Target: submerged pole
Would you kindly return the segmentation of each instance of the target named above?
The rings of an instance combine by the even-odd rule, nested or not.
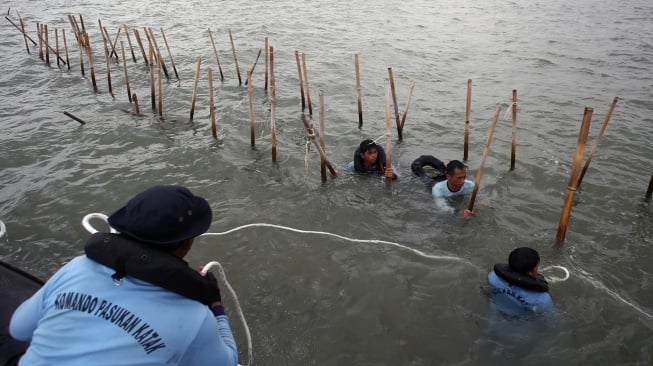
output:
[[[147,56],[140,37],[139,32],[135,27],[133,30],[137,42],[141,51],[143,59],[146,64],[149,64]]]
[[[575,154],[571,168],[570,176],[565,197],[556,237],[555,247],[561,247],[564,243],[567,229],[570,217],[574,196],[577,188],[578,174],[584,153],[590,124],[592,116],[593,110],[594,109],[586,107],[578,137]]]
[[[164,30],[163,28],[159,29],[161,30],[162,37],[166,46],[171,62],[175,75],[178,80],[180,80],[174,61],[167,39],[165,35]]]
[[[121,48],[123,61],[124,74],[127,93],[129,102],[132,103],[132,95],[131,93],[127,67],[125,54],[125,50],[124,46],[123,41],[120,41]]]
[[[193,91],[191,101],[190,120],[188,121],[192,122],[193,121],[195,105],[197,92],[197,89],[199,77],[201,63],[201,59],[202,58],[198,57],[196,67],[195,77]]]
[[[648,188],[645,195],[646,199],[650,199],[652,195],[653,191],[653,174],[652,172]]]
[[[517,127],[516,129],[517,121],[517,90],[513,88],[512,95],[512,135],[511,154],[511,158],[510,169],[511,171],[515,169],[516,152],[516,141]]]
[[[265,73],[264,90],[268,90],[268,86],[269,68],[269,52],[268,37],[265,37],[264,43],[265,53]]]
[[[391,156],[392,140],[391,136],[392,128],[391,117],[390,102],[390,87],[388,82],[386,80],[385,93],[385,100],[386,138],[386,163],[388,168],[391,168]],[[386,184],[389,186],[391,183],[392,179],[386,179]],[[391,70],[389,67],[389,71],[391,75]]]
[[[212,135],[214,139],[217,139],[217,129],[215,112],[214,99],[213,79],[212,70],[210,66],[207,71],[208,76],[209,98],[210,118]]]
[[[325,113],[324,98],[324,94],[322,90],[319,90],[318,94],[319,98],[319,134],[320,132],[319,141],[320,145],[322,149],[326,152],[324,135],[325,137]],[[326,164],[323,158],[321,156],[320,163],[320,169],[322,181],[326,182],[327,178],[326,169]]]
[[[213,38],[212,33],[210,28],[208,28],[208,31],[209,35],[216,59],[221,81],[224,81],[224,77],[219,58],[217,49]]]
[[[307,118],[302,114],[302,121],[308,133],[309,137],[311,141],[315,146],[319,153],[322,159],[324,159],[326,165],[332,177],[336,177],[338,173],[331,163],[328,159],[325,153],[319,144],[316,140],[313,128]]]
[[[269,48],[269,61],[270,83],[270,112],[271,134],[271,139],[272,161],[276,163],[277,157],[277,150],[276,127],[275,117],[276,109],[276,92],[274,72],[274,50],[271,45]],[[266,45],[267,43],[267,36],[266,38]]]
[[[66,62],[68,70],[70,70],[69,54],[66,37],[65,30],[66,29],[62,28],[62,34],[64,45],[66,57]]]
[[[137,62],[136,58],[132,44],[131,39],[129,34],[128,29],[126,24],[123,25],[125,32],[126,36],[130,50],[134,64],[135,63]]]
[[[242,85],[242,81],[240,72],[237,59],[235,46],[234,41],[232,35],[231,29],[228,29],[228,32],[230,40],[233,55],[235,64],[236,72],[238,77],[239,83],[239,85]]]
[[[354,58],[355,68],[355,78],[356,82],[357,100],[358,113],[359,125],[358,124],[359,129],[362,128],[363,123],[362,104],[362,93],[360,80],[359,57],[356,53]]]
[[[74,120],[78,122],[82,125],[85,125],[86,123],[85,121],[75,116],[68,112],[64,111],[63,114]]]
[[[464,142],[464,148],[463,161],[468,161],[468,147],[469,143],[470,125],[471,100],[472,92],[472,80],[468,78],[467,89],[466,106],[465,119]]]
[[[254,118],[253,99],[253,89],[251,83],[251,72],[248,71],[247,76],[247,86],[249,101],[250,128],[250,134],[251,146],[255,146],[255,122]]]

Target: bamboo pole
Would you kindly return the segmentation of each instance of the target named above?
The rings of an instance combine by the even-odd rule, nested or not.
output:
[[[143,58],[146,64],[150,64],[148,62],[148,59],[146,55],[145,50],[143,46],[142,41],[140,37],[139,32],[135,27],[133,30],[137,42],[141,51],[142,55]]]
[[[237,59],[235,46],[234,41],[232,35],[231,29],[228,29],[228,32],[230,40],[233,55],[235,64],[236,72],[238,77],[239,83],[239,85],[242,85],[241,75],[240,72]]]
[[[132,57],[134,63],[138,62],[137,61],[133,48],[130,36],[128,30],[127,25],[125,24],[123,25],[125,32],[126,36],[131,53]],[[131,100],[131,97],[130,98]]]
[[[85,125],[86,123],[85,121],[75,116],[68,112],[64,111],[63,114],[74,120],[78,122],[82,125]]]
[[[262,51],[263,50],[259,49],[257,55],[253,64],[249,72],[251,73],[249,74],[253,74],[254,70],[256,66]],[[248,82],[246,79],[246,84],[247,86]]]
[[[22,17],[21,19],[19,15],[19,19],[22,25],[22,29],[12,21],[9,17],[5,16],[5,19],[9,21],[14,27],[20,31],[27,40],[31,41],[34,46],[38,45],[37,44],[24,30],[24,25],[22,22]],[[37,35],[38,33],[38,27],[39,27],[37,22]]]
[[[517,127],[516,129],[517,121],[517,90],[513,88],[512,95],[512,135],[511,154],[511,158],[510,169],[511,171],[515,169],[516,152],[516,141]]]
[[[497,107],[489,129],[484,148],[482,159],[475,179],[473,192],[472,192],[468,208],[469,211],[473,211],[474,206],[477,194],[479,189],[485,163],[485,161],[489,152],[491,140],[498,120],[501,108],[502,107],[498,106]]]
[[[309,84],[308,75],[307,70],[306,55],[305,53],[302,53],[303,73],[304,81],[305,83],[306,99],[309,111],[309,115],[312,115],[312,104],[310,95]]]
[[[645,199],[650,199],[652,195],[653,191],[653,172],[651,176],[651,177],[645,197],[647,198]]]
[[[174,61],[171,51],[165,35],[164,30],[163,28],[160,28],[162,36],[168,52],[175,75],[178,80],[180,80]]]
[[[269,73],[268,75],[269,66],[268,61],[269,63],[269,52],[268,37],[265,37],[264,41],[265,55],[265,73],[264,90],[268,90],[268,81]]]
[[[121,33],[121,29],[119,26],[115,37],[113,42],[112,43],[109,37],[107,32],[108,41],[110,42],[111,48],[111,55],[115,55],[116,59],[116,62],[119,62],[119,57],[116,50],[117,43],[119,39],[120,31]]]
[[[193,121],[195,105],[197,92],[197,89],[199,77],[201,62],[201,58],[198,57],[197,62],[195,76],[194,84],[191,102],[190,118],[189,122]]]
[[[83,32],[84,36],[85,42],[86,47],[85,47],[89,61],[91,77],[93,86],[94,87],[94,91],[97,92],[97,85],[95,75],[94,65],[92,56],[92,52],[90,44],[88,33]]]
[[[21,29],[20,29],[23,35],[23,37],[27,53],[30,54],[29,45],[27,41],[27,36],[25,32],[24,21],[23,23],[22,17],[19,16],[19,20],[21,25]]]
[[[322,149],[326,152],[324,136],[325,136],[325,117],[324,98],[324,94],[322,90],[319,90],[318,94],[319,98],[319,134],[320,134],[319,138],[319,142]],[[326,182],[327,178],[326,169],[326,164],[323,158],[321,156],[320,163],[320,170],[322,181]]]
[[[397,131],[398,135],[398,139],[401,141],[403,137],[402,132],[401,123],[399,115],[397,99],[395,89],[394,77],[393,76],[392,68],[389,67],[388,70],[392,99],[394,107],[394,111],[396,122]]]
[[[110,35],[106,27],[103,26],[101,29],[103,32],[103,36],[107,41],[109,47],[110,45],[110,50],[108,46],[107,49],[109,54],[109,58],[113,57],[114,53],[115,53],[117,58],[117,54],[115,51],[115,45],[112,43]],[[120,27],[119,29],[116,38],[116,43],[120,32]]]
[[[162,66],[163,62],[162,61],[160,52],[158,52],[156,58],[157,58],[158,80],[158,113],[160,118],[162,119],[163,117],[163,106],[162,85]]]
[[[210,114],[211,128],[213,138],[217,140],[217,129],[215,111],[214,100],[213,77],[212,73],[212,69],[209,67],[207,72],[208,74],[209,99]]]
[[[80,14],[79,13],[81,28],[82,26],[82,34],[87,34],[84,23],[83,18],[84,17]]]
[[[615,97],[613,100],[606,116],[601,127],[591,151],[584,165],[580,174],[576,185],[579,188],[588,169],[594,155],[598,147],[600,141],[605,132],[605,131],[613,113],[619,98]]]
[[[305,104],[305,99],[302,74],[301,68],[301,64],[299,56],[299,53],[296,49],[295,53],[299,82],[301,99],[302,107],[302,111],[304,111],[306,107]]]
[[[214,53],[216,57],[217,64],[220,75],[221,81],[224,81],[224,77],[219,58],[217,49],[213,38],[212,33],[210,28],[208,28],[208,31],[212,46],[213,46]]]
[[[160,52],[160,50],[154,34],[151,28],[148,27],[147,30],[150,34],[151,38],[151,42],[153,43],[156,57],[158,62],[160,63],[164,73],[166,77],[166,79],[169,79],[169,76],[165,62]]]
[[[556,241],[555,246],[559,247],[563,245],[565,240],[566,232],[570,217],[574,197],[577,187],[577,182],[578,174],[584,153],[590,124],[593,112],[593,109],[586,107],[578,137],[574,159],[571,168],[570,176],[558,228],[556,236]]]
[[[126,61],[125,50],[124,45],[122,39],[120,42],[122,54],[123,62],[124,74],[127,93],[128,99],[131,104],[132,102],[132,96],[130,86]]]
[[[409,86],[409,91],[405,109],[401,120],[401,128],[403,132],[403,130],[411,100],[414,88],[414,83],[411,83],[410,88]]]
[[[250,132],[251,146],[255,146],[255,122],[254,118],[253,99],[253,89],[251,83],[251,73],[249,70],[247,73],[247,86],[249,101],[250,126]]]
[[[49,37],[48,26],[47,24],[43,26],[44,28],[43,32],[45,36],[45,40],[44,40],[46,48],[45,46],[46,53],[45,56],[46,63],[49,67],[50,66],[49,47]]]
[[[338,173],[337,171],[330,162],[327,157],[325,153],[317,141],[312,126],[306,117],[302,115],[302,121],[307,131],[310,140],[314,144],[320,155],[322,159],[324,159],[326,165],[332,177],[336,177]]]
[[[154,71],[154,67],[153,63],[154,59],[154,53],[153,48],[151,43],[149,43],[148,48],[148,53],[150,62],[149,66],[150,76],[151,101],[152,110],[156,112],[156,97],[155,92]]]
[[[468,78],[467,89],[466,108],[465,117],[465,121],[464,144],[464,148],[463,161],[468,161],[468,147],[469,143],[470,125],[471,100],[472,92],[472,80]]]
[[[274,70],[274,49],[270,45],[269,50],[269,73],[270,79],[270,107],[271,139],[272,161],[276,163],[277,157],[277,150],[276,127],[275,115],[276,113],[276,92]],[[267,36],[266,38],[266,45],[267,43]],[[266,78],[266,85],[267,83],[267,76]],[[267,73],[267,67],[266,69],[266,75]]]
[[[73,15],[69,15],[68,18],[76,38],[79,52],[80,63],[80,67],[81,75],[83,76],[85,75],[84,60],[83,56],[85,48],[84,43],[84,39],[82,35],[76,20]]]
[[[133,102],[134,106],[135,113],[136,115],[140,115],[140,109],[138,99],[136,93],[133,93],[131,98]]]
[[[64,45],[66,57],[66,62],[68,70],[70,70],[69,53],[68,49],[66,36],[65,31],[66,30],[62,28],[62,34]]]
[[[55,47],[57,56],[60,52],[59,51],[59,43],[58,28],[55,28]],[[57,66],[60,67],[60,61],[58,57],[57,60]]]
[[[39,58],[42,60],[44,60],[43,46],[42,31],[42,25],[38,23],[36,24],[37,28],[37,35],[39,42],[38,41],[39,51]]]
[[[387,81],[386,83],[385,90],[385,97],[386,135],[386,167],[391,168],[392,142],[391,132],[392,132],[391,114],[390,105],[390,88]],[[392,179],[386,179],[386,184],[390,186]],[[389,72],[391,75],[391,70],[389,67]],[[398,131],[399,134],[399,128]]]
[[[110,60],[109,51],[107,45],[107,39],[103,38],[105,54],[106,65],[107,75],[108,86],[109,92],[113,95],[112,89],[111,76],[110,67],[110,63],[109,58]]]
[[[359,57],[356,53],[354,58],[355,68],[355,77],[356,83],[357,99],[358,113],[359,125],[359,129],[362,128],[363,123],[362,104],[362,93],[360,80]]]

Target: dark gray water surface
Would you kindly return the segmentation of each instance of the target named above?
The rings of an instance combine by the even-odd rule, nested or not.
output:
[[[89,212],[112,213],[135,194],[154,184],[183,184],[209,200],[215,212],[211,232],[221,232],[251,223],[268,223],[283,227],[247,227],[229,234],[199,238],[187,260],[194,266],[218,259],[238,295],[252,333],[255,365],[488,365],[508,362],[535,365],[650,365],[653,359],[653,208],[643,199],[653,168],[653,5],[648,1],[406,1],[101,1],[7,1],[1,11],[16,22],[20,12],[33,39],[37,21],[66,31],[72,70],[45,65],[34,46],[28,56],[20,33],[6,20],[0,21],[0,147],[0,216],[9,234],[0,240],[0,258],[45,279],[79,253],[88,235],[79,222]],[[351,158],[361,139],[385,135],[385,81],[392,66],[400,114],[404,112],[411,82],[415,86],[401,143],[393,130],[392,160],[403,177],[389,187],[380,179],[346,174],[322,184],[315,148],[306,156],[306,131],[302,124],[295,50],[306,53],[314,123],[318,127],[318,90],[324,91],[327,151],[331,161],[341,169]],[[542,266],[559,265],[570,270],[570,279],[550,285],[559,314],[555,323],[502,319],[492,309],[485,292],[485,276],[495,262],[505,262],[510,249],[524,244],[540,250]],[[496,106],[503,108],[483,172],[475,218],[464,220],[436,213],[429,192],[410,171],[410,162],[423,153],[446,160],[462,158],[467,79],[473,80],[469,172],[473,180],[481,162],[485,140]],[[159,119],[150,106],[149,71],[136,47],[137,63],[127,62],[132,91],[138,94],[143,116],[135,117],[122,111],[130,109],[121,64],[110,63],[114,97],[109,93],[97,19],[114,35],[123,24],[136,28],[153,27],[171,75],[173,71],[159,31],[163,26],[181,79],[164,80],[164,119]],[[621,98],[576,198],[564,247],[552,249],[584,107],[595,108],[587,150],[592,146],[614,96]],[[269,95],[264,89],[264,62],[262,56],[253,74],[256,147],[250,147],[248,88],[239,86],[227,30],[232,29],[242,80],[267,36],[274,50],[277,102],[278,163],[271,161]],[[98,92],[93,91],[88,66],[83,77],[67,14],[83,14],[93,49]],[[517,169],[509,171],[512,89],[518,89]],[[353,55],[359,54],[365,125],[359,131]],[[218,139],[211,137],[207,68],[213,68]],[[203,62],[193,125],[187,125],[197,57]],[[243,364],[246,360],[245,339],[239,320],[230,313]],[[211,27],[226,80],[221,82],[207,30]],[[89,122],[83,126],[63,115],[65,110]],[[402,245],[350,241],[345,238],[382,240]],[[551,279],[564,275],[558,268],[542,272]],[[284,227],[343,235],[289,232]]]

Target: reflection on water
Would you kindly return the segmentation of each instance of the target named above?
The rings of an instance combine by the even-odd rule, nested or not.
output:
[[[44,65],[34,47],[28,56],[20,33],[6,20],[0,27],[0,97],[4,102],[0,114],[0,215],[9,233],[0,240],[0,257],[45,279],[81,250],[88,235],[79,222],[88,212],[112,213],[134,194],[156,183],[182,183],[211,202],[215,214],[211,232],[222,232],[248,224],[261,223],[339,235],[317,235],[262,226],[199,239],[188,258],[192,265],[219,259],[237,292],[252,332],[255,365],[334,364],[478,365],[514,360],[530,364],[650,364],[653,303],[650,264],[653,216],[650,202],[642,200],[653,168],[651,75],[653,6],[643,1],[595,4],[591,1],[531,3],[437,1],[378,2],[254,1],[249,2],[169,1],[114,2],[92,1],[81,5],[59,0],[46,3],[9,1],[6,6],[12,20],[21,14],[33,36],[36,22],[66,29],[72,70]],[[305,52],[316,127],[318,90],[325,94],[326,151],[335,166],[344,167],[361,139],[385,135],[385,81],[392,66],[400,114],[404,109],[410,84],[416,83],[401,142],[393,138],[392,159],[402,177],[388,187],[380,178],[343,174],[322,184],[315,148],[307,153],[294,51]],[[464,220],[436,213],[428,191],[409,169],[411,161],[426,153],[444,160],[461,159],[467,79],[473,79],[469,177],[476,176],[492,114],[498,104],[506,111],[514,89],[518,90],[517,168],[510,172],[511,116],[501,114],[485,165],[474,219]],[[551,292],[560,314],[555,324],[497,318],[482,288],[493,263],[504,262],[511,249],[525,244],[539,249],[543,266],[560,265],[570,270],[570,279],[553,284]],[[133,116],[126,95],[122,64],[110,64],[114,95],[109,94],[97,18],[115,35],[119,26],[164,28],[181,80],[163,80],[164,119],[151,110],[149,70],[136,48],[137,62],[127,61],[131,89],[138,95],[143,116]],[[552,248],[584,106],[595,108],[588,142],[592,144],[613,97],[621,98],[576,198],[564,248]],[[264,90],[264,63],[261,57],[252,78],[256,147],[250,147],[248,93],[238,81],[227,30],[232,29],[241,75],[250,68],[266,36],[274,48],[278,162],[271,162],[270,93]],[[88,67],[83,77],[67,14],[83,14],[93,47],[98,93],[93,92]],[[218,139],[211,138],[207,68],[213,68]],[[359,54],[364,125],[359,131],[353,58]],[[203,58],[193,123],[188,125],[197,57]],[[226,80],[219,82],[215,56],[208,37],[208,27],[213,32]],[[65,110],[89,122],[83,126],[63,115]],[[245,349],[239,325],[233,324],[241,351]]]

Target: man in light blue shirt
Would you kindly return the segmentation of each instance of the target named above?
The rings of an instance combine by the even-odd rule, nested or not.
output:
[[[467,208],[463,209],[456,209],[450,206],[448,200],[453,197],[471,194],[474,188],[474,182],[466,180],[467,168],[463,163],[457,160],[451,160],[446,166],[445,180],[439,182],[434,185],[432,189],[432,194],[434,198],[436,206],[439,211],[447,212],[466,217],[471,217],[474,213]]]

